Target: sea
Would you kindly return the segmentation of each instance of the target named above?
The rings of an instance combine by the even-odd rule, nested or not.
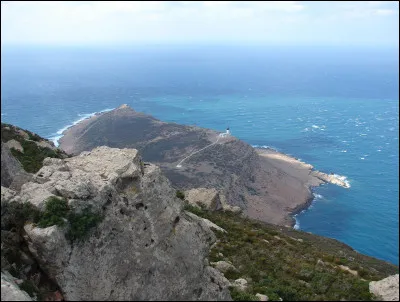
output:
[[[399,265],[399,48],[384,47],[267,45],[148,44],[117,46],[1,46],[1,121],[22,127],[57,142],[66,128],[98,112],[110,110],[124,104],[162,120],[182,124],[201,126],[223,132],[228,126],[234,136],[256,147],[276,149],[313,165],[315,169],[340,176],[350,184],[348,189],[329,184],[312,189],[315,197],[309,208],[296,215],[296,229],[337,239],[349,245],[357,251]]]

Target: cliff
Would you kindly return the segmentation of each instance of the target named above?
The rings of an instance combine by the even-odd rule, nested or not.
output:
[[[159,168],[152,164],[143,164],[137,151],[133,149],[116,149],[101,147],[76,157],[65,159],[45,159],[44,165],[34,177],[34,181],[24,184],[21,189],[21,193],[12,199],[24,203],[30,202],[46,214],[46,200],[56,197],[61,201],[66,200],[68,214],[61,218],[68,222],[40,228],[40,224],[30,223],[24,225],[25,237],[30,251],[50,278],[59,285],[66,300],[229,300],[228,282],[218,271],[208,266],[206,260],[209,250],[209,244],[216,240],[214,234],[204,222],[195,216],[189,216],[182,211],[183,202],[177,198],[169,182],[162,174]],[[103,217],[96,227],[84,222],[94,221],[96,217]],[[79,229],[91,227],[83,241]]]

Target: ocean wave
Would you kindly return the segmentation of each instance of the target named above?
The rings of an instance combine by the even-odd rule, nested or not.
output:
[[[350,187],[350,183],[346,176],[339,175],[337,174],[333,174],[334,177],[344,182],[348,187],[349,189]]]
[[[269,149],[279,152],[278,148],[272,146],[264,145],[250,145],[254,148],[267,149]]]
[[[84,114],[78,114],[78,115],[80,118],[76,120],[72,123],[64,127],[56,132],[54,136],[48,138],[56,145],[54,146],[58,147],[59,145],[59,139],[63,136],[63,132],[70,128],[70,127],[74,126],[82,121],[91,117],[99,113],[102,113],[110,111],[116,108],[112,108],[110,109],[108,108],[103,110],[102,111]]]
[[[294,224],[293,229],[298,230],[300,229],[300,223],[295,214],[293,217],[295,220],[295,226]]]
[[[319,194],[314,194],[314,198],[317,199],[323,199],[323,196]]]

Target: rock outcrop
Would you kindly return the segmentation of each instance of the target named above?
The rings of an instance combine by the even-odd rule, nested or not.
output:
[[[26,172],[25,172],[22,166],[18,160],[13,157],[8,147],[2,140],[1,145],[1,186],[8,187],[18,190],[22,184],[30,180],[32,175]]]
[[[369,283],[369,288],[371,293],[375,295],[379,299],[383,301],[399,301],[399,274],[396,274],[383,279],[379,281],[373,281]]]
[[[137,150],[100,147],[88,152],[84,152],[78,156],[65,159],[45,159],[43,166],[34,176],[34,181],[24,184],[18,197],[23,202],[31,202],[43,210],[43,200],[50,196],[67,198],[70,210],[78,213],[90,206],[92,211],[100,213],[104,218],[96,227],[90,230],[88,237],[82,240],[71,240],[66,238],[68,224],[63,227],[55,226],[39,228],[32,224],[25,225],[26,239],[30,251],[35,257],[46,274],[59,285],[66,300],[231,300],[228,288],[229,283],[219,271],[207,265],[208,248],[216,239],[213,233],[204,221],[195,215],[189,215],[183,210],[183,202],[177,198],[168,180],[157,166],[142,162]]]
[[[21,290],[16,284],[13,277],[8,273],[6,272],[1,272],[1,301],[33,301],[26,292]]]
[[[197,207],[203,207],[208,210],[218,210],[229,211],[237,213],[241,212],[241,208],[237,206],[233,206],[229,205],[226,201],[226,197],[215,189],[213,188],[209,189],[205,188],[194,188],[196,189],[191,189],[184,192],[185,196],[185,200],[191,205]]]

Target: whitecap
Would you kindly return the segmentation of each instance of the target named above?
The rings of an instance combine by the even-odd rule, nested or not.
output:
[[[78,114],[79,117],[81,117],[73,122],[73,123],[66,126],[56,132],[56,135],[48,138],[55,144],[56,147],[60,146],[59,145],[59,139],[63,136],[63,132],[70,128],[70,127],[74,126],[82,121],[91,117],[99,113],[104,113],[112,110],[116,108],[112,108],[110,109],[108,108],[101,111],[85,114]]]
[[[346,176],[339,175],[337,174],[333,174],[334,177],[344,182],[349,189],[350,187],[350,183]]]
[[[324,197],[322,195],[318,194],[314,194],[314,198],[317,199],[321,199]]]
[[[293,229],[298,230],[300,229],[300,223],[297,218],[296,216],[298,215],[295,215],[293,216],[295,220],[295,226],[294,224]]]
[[[362,160],[366,159],[364,157],[360,157],[361,161]]]
[[[383,151],[381,149],[377,149],[378,153],[379,152]]]
[[[346,150],[342,150],[339,152],[345,153],[348,151]]]
[[[316,125],[312,125],[312,128],[319,129],[320,129],[320,127]]]

